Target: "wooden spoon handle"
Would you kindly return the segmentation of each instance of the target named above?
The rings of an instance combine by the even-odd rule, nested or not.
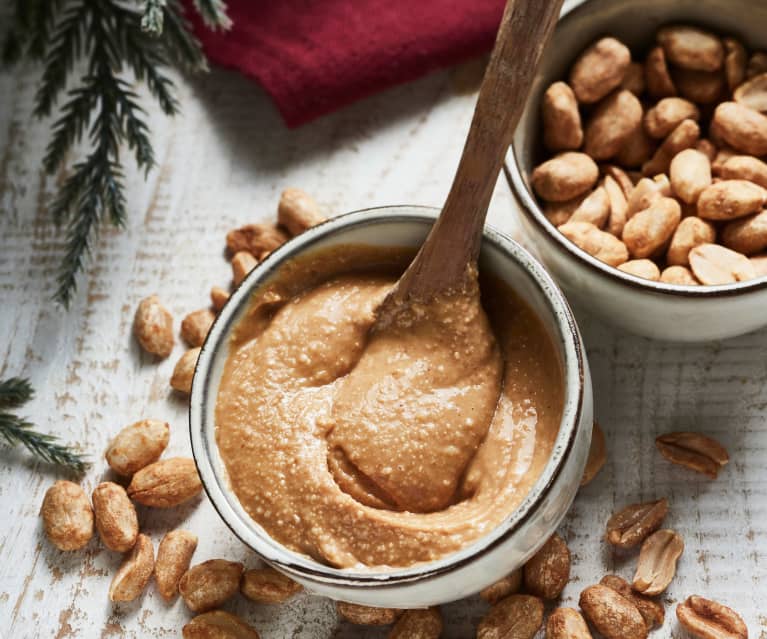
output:
[[[422,248],[398,284],[396,297],[428,297],[436,292],[448,290],[463,280],[468,264],[474,262],[478,257],[487,209],[505,157],[525,105],[540,58],[557,22],[563,0],[508,0],[492,55],[483,80],[470,129],[456,174],[444,208]]]

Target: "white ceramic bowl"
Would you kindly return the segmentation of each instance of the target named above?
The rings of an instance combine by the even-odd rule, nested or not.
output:
[[[308,590],[336,599],[373,606],[414,607],[439,604],[469,596],[521,566],[555,530],[569,508],[579,486],[589,448],[593,415],[591,379],[578,331],[563,295],[541,266],[521,247],[494,229],[486,229],[479,268],[488,269],[509,283],[542,319],[556,347],[565,371],[565,404],[560,430],[550,459],[541,476],[519,508],[495,531],[463,550],[433,563],[387,572],[362,572],[334,569],[287,549],[271,538],[247,514],[231,490],[215,439],[214,409],[223,366],[228,354],[230,333],[245,311],[253,293],[273,277],[283,263],[298,254],[344,244],[365,244],[377,246],[416,247],[424,241],[438,211],[432,209],[408,206],[373,209],[340,216],[308,231],[287,243],[249,274],[217,318],[200,353],[190,398],[190,427],[193,452],[205,490],[222,519],[241,540],[267,562],[305,586]]]
[[[737,35],[753,49],[767,48],[767,3],[756,0],[584,0],[567,3],[553,39],[541,63],[530,99],[518,127],[513,146],[507,155],[506,174],[519,205],[523,226],[541,258],[572,301],[615,325],[647,337],[678,341],[700,341],[732,337],[767,325],[767,278],[723,286],[682,286],[653,282],[624,273],[597,260],[571,243],[546,220],[530,188],[527,178],[541,158],[539,113],[542,94],[553,81],[566,78],[570,65],[584,48],[603,35],[615,35],[635,51],[648,48],[659,26],[673,22],[698,24],[719,33]]]

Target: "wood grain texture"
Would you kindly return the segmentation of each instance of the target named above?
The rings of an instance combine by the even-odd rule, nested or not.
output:
[[[0,74],[0,335],[0,376],[29,375],[39,395],[23,411],[42,428],[80,445],[95,461],[83,483],[88,491],[109,474],[102,455],[108,440],[124,425],[147,416],[167,420],[173,429],[168,454],[189,455],[185,402],[167,387],[172,368],[183,349],[179,341],[171,358],[158,364],[138,350],[131,336],[132,315],[139,299],[156,291],[179,320],[186,312],[206,306],[211,285],[226,285],[231,274],[222,254],[225,231],[246,222],[272,219],[281,189],[296,185],[312,193],[330,213],[396,203],[441,204],[454,171],[473,110],[478,65],[469,65],[380,95],[302,129],[288,132],[262,92],[238,76],[219,71],[181,86],[184,117],[170,122],[151,110],[159,167],[146,182],[134,172],[129,172],[129,224],[123,233],[105,228],[69,314],[49,302],[61,243],[44,210],[54,182],[41,176],[40,161],[48,131],[28,118],[36,76],[25,69]],[[767,638],[767,423],[767,331],[703,347],[668,345],[628,336],[579,311],[594,375],[598,415],[608,438],[609,462],[599,477],[579,495],[561,530],[574,554],[573,580],[564,592],[564,605],[575,605],[580,590],[610,571],[631,578],[636,557],[614,555],[602,540],[605,522],[614,510],[630,502],[667,495],[672,505],[668,523],[684,536],[687,547],[665,601],[669,606],[666,624],[653,637],[682,637],[670,606],[694,593],[723,601],[742,613],[754,638]],[[43,540],[38,514],[42,496],[57,474],[28,460],[23,451],[1,452],[0,477],[0,635],[7,638],[176,637],[190,615],[179,600],[166,606],[153,584],[137,603],[113,605],[107,601],[108,584],[121,559],[94,541],[82,552],[60,553]],[[283,607],[259,606],[238,598],[225,606],[249,619],[265,639],[385,637],[385,630],[359,629],[337,621],[332,602],[303,593]],[[204,498],[171,511],[138,510],[141,526],[157,545],[167,528],[182,525],[201,537],[194,563],[217,556],[255,566],[258,561],[227,530]],[[694,428],[717,438],[729,448],[732,460],[714,483],[669,464],[656,453],[653,442],[659,432]],[[477,598],[443,607],[448,639],[469,638],[487,606]],[[499,183],[491,207],[489,222],[515,233],[510,192]]]

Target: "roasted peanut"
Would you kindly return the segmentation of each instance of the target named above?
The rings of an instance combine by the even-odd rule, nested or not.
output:
[[[684,543],[680,535],[672,530],[658,530],[647,538],[643,543],[640,552],[637,567],[632,586],[635,591],[648,595],[658,595],[666,589],[675,575],[677,562],[684,549]]]
[[[667,171],[673,158],[683,150],[694,147],[699,139],[700,135],[700,129],[698,125],[695,121],[687,119],[675,128],[658,148],[652,158],[642,166],[642,171],[645,176],[654,176]]]
[[[560,535],[555,533],[524,566],[524,581],[526,590],[531,594],[546,599],[557,599],[569,581],[571,556],[567,545]]]
[[[669,97],[660,100],[657,104],[646,112],[643,121],[646,132],[652,137],[658,139],[664,139],[683,121],[687,119],[698,120],[701,114],[693,102],[677,97]]]
[[[756,156],[761,156],[767,154],[767,116],[737,102],[725,102],[717,106],[711,125],[728,145],[741,152]]]
[[[599,171],[595,162],[587,154],[575,152],[566,152],[556,156],[535,168],[531,177],[531,183],[536,192],[545,200],[553,202],[565,202],[585,193],[591,189],[598,179]]]
[[[656,626],[662,626],[665,618],[665,613],[663,605],[651,598],[634,592],[629,583],[622,578],[616,575],[607,575],[599,582],[603,585],[610,587],[633,604],[634,604],[644,619],[647,629],[651,630]]]
[[[607,456],[606,443],[604,434],[599,424],[595,421],[592,428],[592,438],[588,457],[580,485],[584,486],[590,483],[599,472],[606,462]]]
[[[616,161],[623,166],[629,168],[640,168],[651,159],[656,151],[656,143],[648,136],[643,127],[639,126],[633,131],[615,157]]]
[[[740,615],[730,608],[717,602],[693,595],[677,606],[676,611],[677,617],[680,623],[688,632],[701,639],[748,639],[748,629]]]
[[[644,620],[635,605],[608,586],[598,584],[586,588],[580,595],[579,604],[587,620],[607,639],[645,639],[649,633]]]
[[[176,364],[170,382],[170,386],[180,392],[189,394],[191,391],[193,379],[197,361],[200,353],[200,346],[189,350],[183,354]]]
[[[767,112],[767,72],[754,77],[740,85],[734,92],[733,98],[735,102],[752,109],[763,113]]]
[[[629,185],[621,184],[610,175],[606,175],[603,183],[603,187],[607,195],[608,203],[608,210],[607,231],[617,237],[621,237],[628,215],[628,208],[626,192],[633,190],[633,184],[629,181]]]
[[[220,606],[238,591],[243,568],[243,564],[220,559],[212,559],[196,565],[185,572],[178,583],[178,590],[188,608],[194,612],[204,612]]]
[[[619,187],[625,198],[628,198],[634,188],[634,183],[628,173],[618,166],[611,164],[605,164],[600,167],[605,179],[610,178]]]
[[[360,605],[343,602],[337,602],[336,607],[338,614],[348,622],[358,625],[388,625],[394,623],[404,611],[398,609],[369,607]]]
[[[602,187],[598,187],[582,201],[569,218],[570,222],[588,222],[600,228],[604,226],[610,214],[610,203],[606,189]]]
[[[724,180],[708,187],[701,193],[698,202],[698,215],[702,218],[712,220],[729,220],[753,214],[759,212],[767,202],[767,190],[751,182],[744,180]]]
[[[606,538],[610,544],[620,548],[627,549],[635,547],[644,541],[648,536],[659,528],[668,512],[668,502],[665,498],[656,501],[629,505],[612,516],[607,523]]]
[[[231,262],[233,275],[233,282],[235,286],[238,286],[252,270],[256,267],[258,263],[255,257],[250,253],[246,251],[238,251],[233,257]]]
[[[708,159],[710,164],[713,163],[718,154],[718,150],[715,144],[711,141],[707,139],[703,138],[704,139],[699,139],[695,146],[695,150],[696,150],[703,154]]]
[[[672,237],[667,253],[667,261],[669,265],[689,266],[689,252],[698,245],[715,242],[716,230],[712,224],[700,218],[692,216],[682,219]]]
[[[763,51],[758,51],[753,53],[749,59],[746,70],[746,78],[749,79],[761,74],[767,72],[767,52]]]
[[[202,346],[203,343],[215,319],[215,315],[211,310],[206,308],[190,313],[182,320],[181,329],[182,338],[186,341],[189,346],[194,347]]]
[[[627,218],[631,218],[637,213],[648,208],[662,198],[671,196],[671,188],[670,183],[665,176],[657,176],[656,179],[643,178],[636,184],[629,197],[627,203]]]
[[[573,213],[580,205],[587,196],[581,196],[565,202],[543,202],[543,211],[544,215],[550,223],[556,227],[566,223],[571,217]]]
[[[546,639],[592,639],[592,635],[589,631],[585,621],[579,612],[572,608],[556,608],[549,616],[546,627]]]
[[[96,527],[104,544],[108,549],[119,552],[126,552],[132,548],[136,542],[139,532],[137,513],[124,488],[117,484],[110,482],[103,482],[96,487],[92,496]]]
[[[725,49],[725,56],[724,67],[728,90],[732,93],[746,78],[746,71],[748,60],[748,55],[744,46],[737,40],[733,38],[724,38],[723,42]]]
[[[681,209],[677,201],[671,198],[661,198],[653,203],[649,208],[639,212],[628,220],[623,230],[623,241],[632,257],[637,258],[646,258],[654,255],[668,243],[681,220]]]
[[[399,618],[387,636],[388,639],[439,639],[442,633],[443,627],[443,623],[441,614],[438,608],[427,608],[429,609],[411,610],[405,611]]]
[[[712,184],[711,166],[708,157],[696,149],[686,149],[677,154],[672,160],[670,166],[670,181],[674,194],[685,203],[695,204],[703,191]]]
[[[660,281],[664,283],[692,286],[701,285],[689,269],[683,266],[670,266],[662,271]]]
[[[517,569],[502,579],[487,587],[479,593],[480,597],[491,604],[494,604],[512,594],[518,593],[522,586],[523,576],[523,569]]]
[[[753,265],[746,256],[725,247],[713,244],[703,244],[692,249],[689,254],[690,266],[693,273],[697,280],[703,284],[710,285],[717,285],[730,284],[739,281],[745,281],[756,277],[756,272]]]
[[[645,279],[653,281],[659,281],[660,277],[660,271],[657,265],[649,259],[634,259],[620,265],[616,268],[626,273]]]
[[[151,578],[154,566],[154,553],[151,540],[145,534],[139,534],[130,554],[124,561],[115,575],[109,589],[109,599],[114,602],[122,602],[135,600],[143,591]]]
[[[226,237],[226,243],[229,253],[233,256],[240,252],[246,252],[257,259],[262,253],[273,251],[287,241],[288,237],[282,230],[272,224],[257,224],[247,225],[229,232]]]
[[[318,205],[314,199],[302,190],[294,188],[288,188],[282,192],[278,206],[278,223],[283,227],[293,236],[298,235],[306,230],[323,222],[325,218],[321,213]],[[272,252],[275,247],[267,249]]]
[[[767,164],[759,159],[751,156],[729,155],[722,164],[720,169],[719,174],[724,180],[746,180],[767,189]]]
[[[620,85],[623,80],[631,61],[631,55],[629,49],[619,41],[614,38],[605,37],[601,39],[586,49],[575,62],[571,70],[569,83],[573,90],[579,102],[583,104],[591,104],[599,101]]]
[[[214,610],[196,616],[182,628],[183,639],[259,639],[259,635],[256,630],[234,614],[221,610]]]
[[[652,49],[647,56],[645,63],[645,78],[648,92],[652,97],[659,98],[670,97],[678,95],[669,71],[665,54],[663,48],[659,46]]]
[[[718,71],[722,68],[725,55],[723,43],[717,36],[697,28],[689,26],[669,26],[659,30],[657,37],[658,42],[662,46],[669,61],[682,68],[686,69],[713,72]]]
[[[586,124],[584,134],[584,152],[596,160],[604,160],[614,157],[628,141],[632,133],[641,125],[642,117],[642,107],[637,97],[628,90],[619,90],[609,96],[599,103],[591,117]]]
[[[623,242],[609,233],[602,231],[592,224],[581,222],[569,222],[558,227],[561,233],[580,248],[597,259],[613,266],[621,264],[628,260],[628,250]]]
[[[118,474],[124,476],[130,476],[142,468],[159,459],[169,442],[169,424],[159,420],[145,419],[124,427],[113,439],[106,451],[105,458],[110,467]]]
[[[270,567],[265,567],[258,569],[252,569],[245,572],[240,586],[242,594],[248,598],[259,603],[276,604],[281,603],[303,590],[302,586],[285,575]]]
[[[756,277],[762,277],[767,276],[767,254],[761,255],[751,256],[750,261],[755,272]]]
[[[142,349],[147,352],[163,358],[167,357],[172,351],[174,344],[173,330],[172,325],[173,321],[171,313],[164,307],[156,295],[151,295],[140,302],[135,314],[133,327],[135,335]]]
[[[673,80],[680,96],[701,105],[709,105],[719,101],[726,97],[726,81],[722,72],[709,72],[684,69],[675,69],[672,73]]]
[[[549,87],[543,96],[542,107],[542,115],[544,135],[544,144],[550,151],[558,151],[577,150],[583,142],[583,130],[577,101],[571,88],[565,82],[556,82]]]
[[[85,546],[93,536],[94,517],[90,502],[82,488],[73,482],[62,480],[58,480],[46,491],[42,505],[41,514],[45,533],[50,542],[63,551],[77,550]]]
[[[628,67],[620,87],[630,91],[639,97],[644,93],[646,87],[645,80],[645,72],[644,67],[641,63],[635,62],[631,62]]]
[[[767,210],[758,214],[736,220],[727,224],[722,231],[722,243],[728,248],[745,255],[752,255],[767,248]]]
[[[737,152],[729,147],[725,147],[718,150],[715,158],[712,162],[712,174],[720,178],[729,179],[737,179],[739,178],[746,179],[750,178],[738,175],[734,175],[726,178],[722,175],[723,168],[730,158],[737,156]],[[738,156],[742,158],[747,156]]]
[[[477,631],[476,639],[532,639],[543,624],[544,605],[540,599],[527,595],[511,595],[492,606],[484,618],[480,621]]]
[[[220,287],[216,287],[211,288],[210,296],[212,305],[214,310],[218,312],[222,310],[227,301],[229,300],[230,296],[229,292]]]
[[[656,438],[656,446],[663,456],[670,461],[704,474],[713,479],[717,477],[720,469],[728,463],[729,456],[725,448],[715,440],[702,434],[690,432],[675,432],[662,435]]]
[[[161,508],[168,508],[176,506],[200,494],[202,487],[194,461],[187,458],[169,458],[151,464],[137,472],[133,477],[127,490],[129,497],[143,505]]]
[[[155,577],[159,591],[166,601],[171,600],[178,592],[178,585],[181,578],[188,569],[198,542],[197,536],[185,530],[179,529],[167,532],[159,544],[155,566]]]

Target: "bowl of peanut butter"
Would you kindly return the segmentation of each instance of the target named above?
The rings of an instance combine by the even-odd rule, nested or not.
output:
[[[440,299],[427,311],[416,306],[386,331],[373,330],[377,311],[431,228],[438,210],[423,207],[403,206],[372,209],[339,216],[307,231],[274,252],[242,282],[220,314],[201,351],[191,393],[190,426],[193,450],[203,484],[216,510],[232,531],[264,560],[317,594],[364,605],[412,608],[443,603],[473,594],[521,566],[548,538],[565,515],[580,484],[589,448],[593,418],[591,381],[578,330],[563,295],[542,267],[522,248],[497,230],[486,228],[479,262],[462,294]]]

